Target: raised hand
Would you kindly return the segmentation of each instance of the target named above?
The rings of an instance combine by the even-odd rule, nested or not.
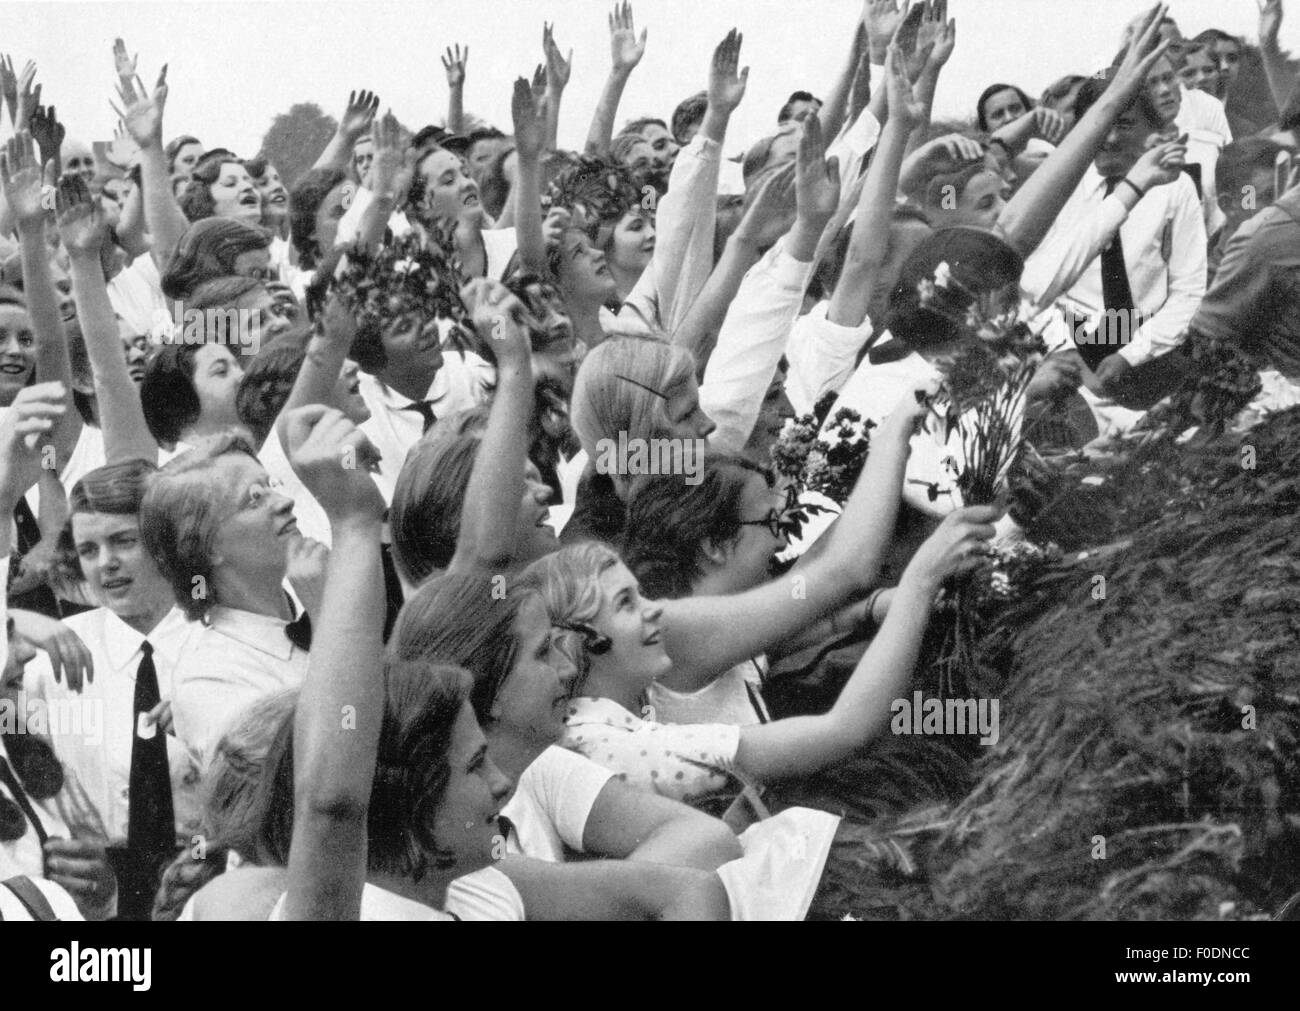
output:
[[[378,452],[359,428],[336,409],[314,404],[290,410],[285,416],[281,433],[294,472],[318,501],[333,523],[360,519],[378,524],[385,510],[383,499],[369,474],[380,460]]]
[[[347,105],[339,121],[338,133],[355,145],[370,129],[379,107],[379,98],[372,91],[362,90],[350,92]]]
[[[825,157],[825,143],[819,117],[814,111],[805,119],[797,156],[795,182],[798,217],[816,228],[817,235],[834,214],[838,206],[841,188],[838,159]]]
[[[570,49],[567,60],[562,56],[553,36],[553,24],[544,24],[543,45],[546,63],[547,89],[554,93],[562,92],[569,82],[572,66],[573,50]]]
[[[528,312],[523,303],[500,282],[476,277],[465,284],[460,293],[462,301],[468,309],[476,331],[492,351],[499,369],[528,367],[531,360],[531,347],[525,322]]]
[[[16,123],[17,109],[17,78],[14,71],[11,57],[6,54],[0,54],[0,90],[10,117],[11,121]]]
[[[386,115],[375,121],[372,131],[374,153],[367,183],[368,189],[382,197],[393,200],[396,206],[404,203],[414,176],[417,152],[410,151],[402,139],[400,126],[390,110]]]
[[[70,256],[98,256],[108,233],[108,222],[99,204],[92,195],[85,180],[80,175],[67,175],[60,180],[56,195],[57,226],[64,245]]]
[[[1127,104],[1144,85],[1150,68],[1167,52],[1169,43],[1161,40],[1160,23],[1168,9],[1167,4],[1159,3],[1149,10],[1137,25],[1127,43],[1125,53],[1107,91],[1114,94],[1114,102]]]
[[[138,79],[137,68],[139,55],[129,56],[123,39],[117,38],[114,43],[113,52],[116,74],[121,84],[128,84]]]
[[[956,38],[956,19],[944,21],[941,17],[937,29],[929,33],[930,37],[925,44],[931,47],[930,55],[926,63],[926,69],[935,72],[941,69],[949,60],[955,48]],[[942,4],[942,17],[946,17],[946,0],[936,0],[936,9]],[[923,27],[931,22],[923,22]]]
[[[918,32],[918,45],[922,48],[937,45],[944,32],[947,21],[947,0],[927,0],[922,5],[922,12]]]
[[[453,47],[448,46],[442,60],[449,88],[453,89],[462,88],[464,84],[469,50],[467,44],[462,52],[461,45],[457,44]]]
[[[37,68],[34,62],[28,61],[17,81],[16,108],[13,114],[15,131],[27,128],[33,115],[40,104],[41,85],[34,83]]]
[[[749,66],[738,72],[740,50],[743,43],[743,34],[733,28],[715,49],[711,65],[708,89],[708,104],[714,110],[729,114],[740,104],[746,92]]]
[[[302,604],[312,618],[317,619],[320,613],[330,552],[328,546],[317,540],[303,536],[295,536],[289,542],[286,553],[286,576]]]
[[[862,20],[867,33],[871,62],[877,64],[883,63],[887,47],[901,24],[905,11],[899,9],[895,0],[866,0]]]
[[[67,391],[61,382],[51,381],[26,387],[17,394],[10,409],[0,416],[0,505],[9,514],[27,491],[36,484],[41,472],[42,455],[37,447],[50,436],[67,409]]]
[[[1261,47],[1277,47],[1277,40],[1283,16],[1282,0],[1257,0],[1260,15],[1259,20],[1259,35]]]
[[[540,158],[546,142],[546,118],[547,96],[536,97],[527,79],[520,76],[515,83],[512,98],[512,114],[516,147],[520,158],[536,161]]]
[[[885,76],[889,118],[892,122],[897,117],[900,125],[905,126],[909,131],[925,121],[926,113],[924,104],[915,97],[911,81],[905,65],[903,54],[898,45],[891,44],[886,53]]]
[[[4,152],[0,157],[0,178],[8,205],[20,230],[32,228],[44,222],[48,202],[43,192],[43,174],[37,161],[31,134],[24,129],[6,143]]]
[[[531,89],[536,100],[540,100],[545,96],[547,89],[547,71],[544,65],[539,64],[535,69],[531,83]]]
[[[37,106],[30,120],[30,131],[39,148],[42,163],[54,162],[57,166],[61,163],[60,154],[62,143],[66,135],[65,127],[57,120],[55,107]]]
[[[932,41],[927,44],[922,40],[922,22],[928,10],[927,4],[917,4],[908,9],[899,25],[891,44],[897,45],[905,58],[908,79],[915,83],[926,65],[935,43]]]
[[[744,214],[735,234],[738,241],[749,243],[759,249],[769,247],[790,229],[794,222],[796,211],[795,188],[795,163],[788,163],[765,174]]]
[[[131,136],[141,148],[162,145],[162,122],[168,90],[166,78],[168,66],[164,65],[159,75],[153,96],[148,96],[141,81],[137,78],[135,82],[123,81],[119,84],[118,93],[124,109],[110,103]]]
[[[639,41],[636,35],[630,2],[625,0],[620,4],[616,4],[609,18],[612,66],[615,73],[628,74],[636,67],[644,55],[648,30],[643,29]]]

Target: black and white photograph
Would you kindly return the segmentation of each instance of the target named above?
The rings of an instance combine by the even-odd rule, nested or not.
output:
[[[1013,924],[1106,921],[1116,942],[1091,961],[1102,983],[1252,984],[1251,922],[1300,920],[1300,0],[493,0],[108,2],[0,2],[0,509],[6,651],[0,683],[0,921],[51,921],[18,977],[146,990],[164,959],[183,967],[184,921],[728,920],[887,923],[896,944],[935,947],[920,924],[963,920],[991,944]]]

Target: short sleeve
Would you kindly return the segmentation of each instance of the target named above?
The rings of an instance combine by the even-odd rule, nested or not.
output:
[[[519,793],[527,793],[541,815],[549,821],[565,845],[574,851],[581,851],[587,820],[600,793],[615,773],[610,769],[599,765],[582,755],[556,747],[550,747],[525,769],[520,778]],[[521,839],[526,854],[530,856],[527,839]],[[526,827],[520,826],[520,832],[526,832]]]
[[[521,921],[525,919],[525,911],[522,897],[508,877],[495,868],[489,867],[455,880],[448,886],[444,910],[465,921]]]
[[[731,783],[740,737],[740,727],[720,724],[678,725],[646,723],[629,733],[602,725],[584,724],[569,727],[563,744],[615,773],[618,779],[637,789],[650,790],[672,799],[693,802],[723,790]]]

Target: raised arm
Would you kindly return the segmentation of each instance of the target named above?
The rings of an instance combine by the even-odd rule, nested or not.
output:
[[[285,916],[289,920],[358,919],[367,866],[367,822],[384,707],[384,681],[382,667],[385,595],[379,543],[384,505],[365,467],[375,453],[363,434],[338,411],[317,406],[300,409],[281,421],[281,436],[296,474],[323,507],[331,523],[332,542],[322,606],[306,676],[296,708],[294,731],[294,827],[289,859]]]
[[[47,211],[41,170],[37,163],[31,135],[25,129],[8,141],[0,166],[0,180],[19,233],[24,290],[28,311],[36,338],[36,378],[42,382],[54,381],[71,390],[72,377],[66,337],[49,263],[50,250],[46,238]],[[66,464],[81,434],[82,422],[79,412],[71,411],[64,415],[51,440],[59,470]]]
[[[328,404],[343,367],[355,333],[355,320],[338,295],[331,295],[328,299],[307,347],[305,358],[281,415],[303,407],[315,404]],[[271,437],[279,437],[273,431]]]
[[[571,77],[573,52],[572,48],[566,61],[553,37],[553,25],[547,23],[544,27],[543,41],[546,63],[546,119],[545,150],[552,151],[557,149],[559,109],[563,92]]]
[[[535,99],[527,79],[520,77],[515,82],[512,100],[512,110],[517,158],[517,173],[511,196],[515,210],[514,218],[519,256],[524,269],[544,276],[549,272],[541,209],[541,161],[545,140],[548,98]]]
[[[523,499],[529,422],[533,406],[533,383],[530,348],[526,328],[519,322],[525,308],[500,282],[479,279],[468,284],[462,297],[471,304],[476,329],[492,349],[497,364],[497,385],[489,418],[466,491],[456,552],[449,571],[503,571],[513,563],[518,513]]]
[[[373,251],[382,243],[392,214],[405,203],[413,179],[417,153],[403,142],[400,127],[391,112],[375,121],[373,129],[374,154],[367,186],[358,191],[358,196],[367,191],[369,196],[361,215],[354,246]]]
[[[855,27],[854,37],[845,61],[830,90],[822,107],[821,116],[826,134],[832,138],[837,137],[846,122],[851,88],[866,45],[866,32],[860,20]]]
[[[614,860],[558,864],[512,856],[501,861],[497,868],[508,877],[522,896],[529,920],[730,920],[730,905],[726,890],[717,875],[698,870],[647,863]]]
[[[828,714],[810,717],[795,717],[742,728],[736,764],[762,782],[810,774],[849,756],[881,733],[891,714],[891,701],[907,691],[936,593],[947,576],[975,567],[981,562],[985,542],[992,538],[999,512],[991,506],[965,508],[950,514],[918,551],[905,570],[884,623]]]
[[[838,522],[826,533],[827,546],[795,573],[741,594],[724,597],[694,597],[663,602],[664,643],[675,669],[668,686],[679,691],[696,690],[739,663],[757,655],[826,614],[853,594],[871,588],[894,532],[911,437],[916,424],[929,408],[913,397],[907,397],[874,434],[866,464]]]
[[[1159,24],[1168,7],[1159,3],[1148,12],[1129,44],[1122,62],[1107,89],[1064,139],[1060,146],[1026,182],[1002,211],[996,226],[1004,239],[1025,257],[1038,246],[1083,176],[1115,119],[1143,86],[1148,70],[1164,53],[1168,44],[1159,42]]]
[[[150,251],[161,275],[166,270],[181,238],[189,224],[174,196],[162,138],[162,122],[168,91],[166,80],[167,66],[163,65],[152,97],[146,95],[142,84],[125,77],[121,77],[118,92],[124,106],[115,110],[129,133],[139,146],[145,220],[151,240]]]
[[[1296,80],[1279,45],[1278,36],[1283,16],[1282,0],[1259,0],[1259,23],[1260,51],[1270,91],[1278,109],[1286,108],[1296,84]]]
[[[442,59],[449,91],[449,102],[446,128],[454,134],[462,134],[464,129],[464,110],[463,97],[469,49],[467,44],[462,52],[461,45],[457,44],[453,47],[448,46]]]
[[[728,239],[722,256],[683,322],[673,334],[672,343],[693,352],[700,379],[703,375],[725,318],[747,272],[758,261],[760,250],[770,247],[792,228],[795,211],[795,165],[789,164],[771,173],[760,183],[737,229]]]
[[[583,852],[613,858],[696,868],[710,872],[725,863],[742,856],[742,850],[733,832],[721,821],[677,801],[636,789],[612,777],[601,791],[588,815],[583,837]]]
[[[312,168],[339,171],[346,171],[350,163],[355,145],[370,129],[379,105],[379,99],[374,93],[364,90],[351,92],[347,104],[334,134]]]
[[[636,34],[631,4],[625,0],[620,4],[616,3],[613,11],[609,16],[609,25],[611,49],[611,70],[601,94],[586,141],[585,154],[602,157],[608,152],[619,105],[628,79],[644,55],[648,30],[644,28],[638,41]]]
[[[138,391],[130,376],[101,263],[101,251],[107,239],[107,224],[102,211],[82,177],[66,176],[58,187],[58,228],[69,257],[74,300],[93,378],[107,464],[138,458],[156,464],[158,447],[146,424]]]
[[[888,107],[888,118],[861,194],[856,221],[840,279],[830,301],[826,319],[837,325],[855,327],[863,324],[880,269],[886,258],[887,242],[903,156],[914,126],[924,117],[924,110],[908,81],[899,50],[891,46],[888,52],[885,72]]]
[[[941,72],[955,49],[956,35],[956,22],[947,20],[947,0],[934,0],[926,3],[918,30],[913,57],[914,74],[909,72],[909,80],[914,84],[915,96],[921,106],[923,114],[919,122],[915,123],[908,147],[909,151],[923,142],[925,129],[930,121],[937,84]]]

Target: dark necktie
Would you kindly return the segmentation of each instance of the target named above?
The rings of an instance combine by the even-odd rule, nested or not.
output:
[[[16,802],[36,831],[39,840],[42,846],[48,840],[48,835],[38,815],[32,806],[23,787],[5,757],[0,756],[0,779],[12,794]]]
[[[418,412],[423,419],[422,434],[427,433],[436,421],[436,417],[433,410],[432,401],[424,400],[419,400],[400,408],[401,410]]]
[[[1203,199],[1202,180],[1202,165],[1189,163],[1184,165],[1182,170],[1192,181],[1196,189],[1198,199]]]
[[[1105,314],[1098,326],[1092,344],[1078,344],[1078,350],[1087,366],[1095,371],[1104,359],[1117,351],[1124,336],[1131,337],[1137,326],[1136,312],[1126,267],[1121,233],[1117,230],[1112,241],[1101,253],[1101,274]],[[1106,194],[1110,194],[1119,183],[1118,179],[1106,181]]]
[[[143,857],[170,855],[175,848],[175,821],[167,752],[166,733],[157,724],[153,725],[153,735],[147,739],[141,736],[141,714],[149,712],[161,702],[152,646],[146,639],[141,646],[143,656],[137,669],[134,697],[134,726],[129,783],[128,849]]]

